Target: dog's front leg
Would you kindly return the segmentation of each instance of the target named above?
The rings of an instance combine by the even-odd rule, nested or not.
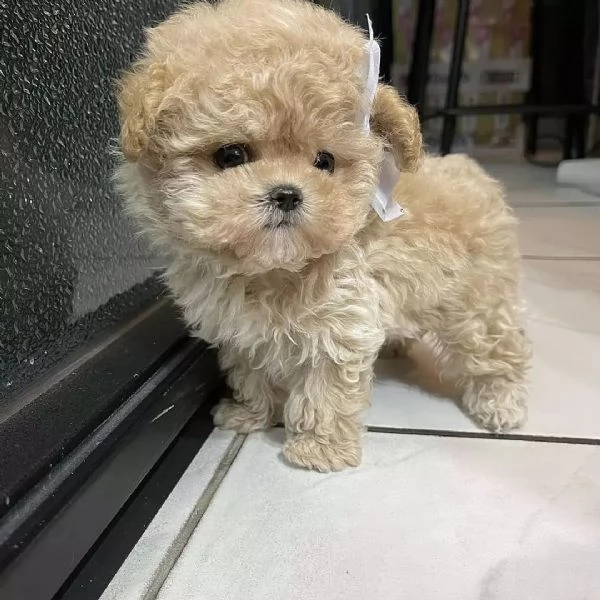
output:
[[[284,397],[282,391],[271,382],[264,371],[251,368],[248,358],[242,354],[238,354],[230,348],[221,349],[220,356],[221,367],[228,372],[227,382],[233,393],[233,398],[223,398],[213,411],[214,424],[221,429],[229,429],[242,433],[249,433],[253,431],[266,429],[274,425],[275,414],[278,406],[282,404]]]
[[[362,428],[361,413],[369,404],[374,356],[370,356],[351,364],[336,364],[328,357],[315,366],[302,371],[295,376],[296,380],[284,409],[284,420],[287,432],[287,438],[283,452],[288,461],[295,465],[324,472],[340,470],[349,466],[359,466],[362,457],[361,440]]]

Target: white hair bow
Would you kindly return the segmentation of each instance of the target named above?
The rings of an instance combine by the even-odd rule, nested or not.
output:
[[[393,190],[400,176],[391,153],[386,151],[380,167],[379,178],[372,204],[374,209],[383,221],[389,221],[403,216],[407,212],[393,200]],[[368,68],[366,84],[367,109],[363,122],[364,131],[370,132],[370,115],[377,89],[380,67],[380,48],[378,43],[374,38],[372,22],[369,15],[367,14],[369,37],[366,47],[368,62]]]

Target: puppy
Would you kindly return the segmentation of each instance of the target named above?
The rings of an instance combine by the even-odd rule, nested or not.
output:
[[[217,4],[201,3],[189,6],[149,32],[142,56],[121,81],[118,94],[123,159],[116,176],[128,208],[167,260],[165,278],[193,334],[217,346],[234,397],[219,404],[214,416],[216,425],[245,433],[269,427],[282,417],[288,435],[282,452],[291,464],[326,472],[361,463],[361,414],[369,403],[374,363],[385,340],[396,343],[426,335],[434,341],[442,373],[454,372],[463,386],[463,407],[481,426],[497,431],[518,426],[524,419],[529,348],[519,321],[517,290],[519,276],[515,218],[505,204],[501,187],[466,156],[424,157],[417,114],[390,86],[378,85],[371,107],[366,97],[365,34],[328,11],[303,0],[224,0]],[[385,223],[371,207],[382,163],[391,154],[401,174],[393,199],[405,209],[405,215]],[[365,110],[370,110],[367,130],[362,123]]]

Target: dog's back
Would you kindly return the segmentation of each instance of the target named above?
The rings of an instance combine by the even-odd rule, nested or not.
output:
[[[407,313],[435,309],[460,295],[463,303],[470,295],[474,304],[481,294],[502,297],[510,290],[514,290],[518,277],[518,252],[516,220],[511,209],[506,203],[502,186],[492,178],[473,160],[463,155],[451,155],[444,157],[426,157],[420,170],[415,173],[403,173],[395,191],[395,199],[408,212],[405,216],[387,223],[374,218],[363,233],[362,242],[367,250],[368,259],[376,278],[387,283],[390,305]]]

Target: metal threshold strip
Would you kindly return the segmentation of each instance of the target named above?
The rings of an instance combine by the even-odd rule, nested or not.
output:
[[[179,439],[199,413],[206,412],[204,408],[222,383],[214,352],[201,342],[180,336],[167,342],[159,360],[155,360],[139,382],[133,374],[140,372],[139,364],[133,359],[127,395],[109,402],[112,411],[47,472],[43,474],[0,519],[0,597],[4,600],[49,600],[65,595],[120,515],[132,503],[148,481],[178,446]],[[96,364],[94,369],[83,368],[69,377],[71,389],[80,390],[91,382],[84,379],[109,378],[113,370],[100,368],[102,362],[121,355],[111,345],[94,358]],[[178,452],[180,467],[172,464],[170,470],[175,474],[189,462],[212,428],[206,425],[192,430],[193,452]],[[135,345],[140,332],[134,327],[125,334],[131,338],[126,343]],[[176,327],[165,313],[162,325],[167,329]],[[162,477],[165,483],[175,485],[176,477]],[[114,382],[114,390],[120,395],[123,388]],[[168,494],[168,489],[161,489],[161,495]],[[101,385],[102,394],[108,389]],[[78,384],[73,380],[83,378]]]

